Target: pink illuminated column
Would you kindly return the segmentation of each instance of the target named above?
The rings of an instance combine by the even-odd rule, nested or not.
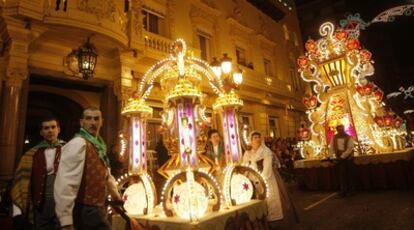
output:
[[[136,116],[132,116],[129,120],[129,131],[130,135],[129,144],[129,158],[130,156],[129,172],[134,174],[143,172],[147,170],[147,163],[146,156],[147,158],[146,149],[146,124],[145,119]]]
[[[223,108],[222,113],[221,111],[223,123],[223,129],[224,147],[226,155],[226,162],[231,164],[232,163],[240,163],[242,155],[240,141],[239,137],[238,122],[237,116],[234,107],[229,107],[227,108]]]
[[[176,118],[176,126],[178,131],[179,141],[179,148],[181,160],[181,166],[188,166],[188,160],[187,156],[189,153],[189,162],[191,166],[195,166],[197,161],[196,143],[194,110],[195,106],[192,99],[184,99],[177,101]]]

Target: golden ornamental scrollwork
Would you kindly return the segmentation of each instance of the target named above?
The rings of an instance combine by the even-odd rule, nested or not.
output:
[[[126,32],[127,19],[123,12],[116,5],[114,1],[110,0],[78,0],[78,9],[85,12],[90,13],[96,16],[98,20],[105,19],[107,19],[115,23],[119,24],[122,31]]]
[[[141,36],[144,28],[143,28],[141,11],[142,5],[142,1],[140,0],[133,0],[131,3],[131,9],[133,17],[133,27],[134,31],[137,36]]]
[[[73,51],[67,55],[63,57],[63,72],[68,75],[77,77],[81,78],[82,76],[80,72],[79,71],[78,59],[74,51]]]

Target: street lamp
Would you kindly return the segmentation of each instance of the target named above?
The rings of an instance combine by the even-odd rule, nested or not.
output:
[[[237,66],[236,67],[233,73],[233,81],[237,86],[241,84],[243,80],[242,70]]]
[[[232,59],[230,57],[229,58],[227,53],[225,53],[224,52],[223,57],[221,60],[221,64],[222,72],[225,74],[229,74],[231,72],[232,68]]]
[[[217,60],[218,59],[214,57],[213,60],[210,65],[211,65],[212,69],[216,76],[220,79],[222,73],[221,70],[221,63]]]
[[[227,53],[224,53],[220,63],[214,56],[213,60],[210,65],[213,71],[217,77],[218,79],[223,80],[224,86],[227,89],[233,89],[238,88],[238,86],[242,83],[243,79],[243,74],[241,69],[237,66],[234,69],[232,66],[232,59],[229,57]]]

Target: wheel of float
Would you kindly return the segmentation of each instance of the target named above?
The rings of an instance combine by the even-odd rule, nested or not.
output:
[[[238,165],[236,166],[229,166],[224,169],[222,188],[225,201],[227,206],[242,204],[248,202],[252,199],[265,200],[269,193],[267,183],[259,171],[249,166]]]
[[[124,202],[124,208],[128,214],[135,215],[139,215],[152,213],[154,208],[157,203],[157,199],[155,186],[150,176],[146,174],[130,175],[126,174],[117,179],[118,190],[120,191],[122,198]]]
[[[220,209],[222,197],[219,185],[214,177],[206,172],[200,171],[193,171],[193,181],[188,180],[188,172],[183,171],[176,174],[166,181],[161,194],[161,205],[166,216],[179,216],[186,219],[190,219],[193,217],[200,218],[206,211],[217,211]],[[189,188],[191,185],[191,191],[189,194]]]

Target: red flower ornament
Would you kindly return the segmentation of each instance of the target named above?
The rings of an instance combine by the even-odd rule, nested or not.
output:
[[[346,43],[346,46],[347,50],[353,50],[358,49],[360,48],[360,44],[358,40],[354,38],[351,38],[353,39],[349,39]]]
[[[310,53],[315,53],[316,51],[317,46],[315,41],[311,39],[309,39],[305,44],[305,49]]]

